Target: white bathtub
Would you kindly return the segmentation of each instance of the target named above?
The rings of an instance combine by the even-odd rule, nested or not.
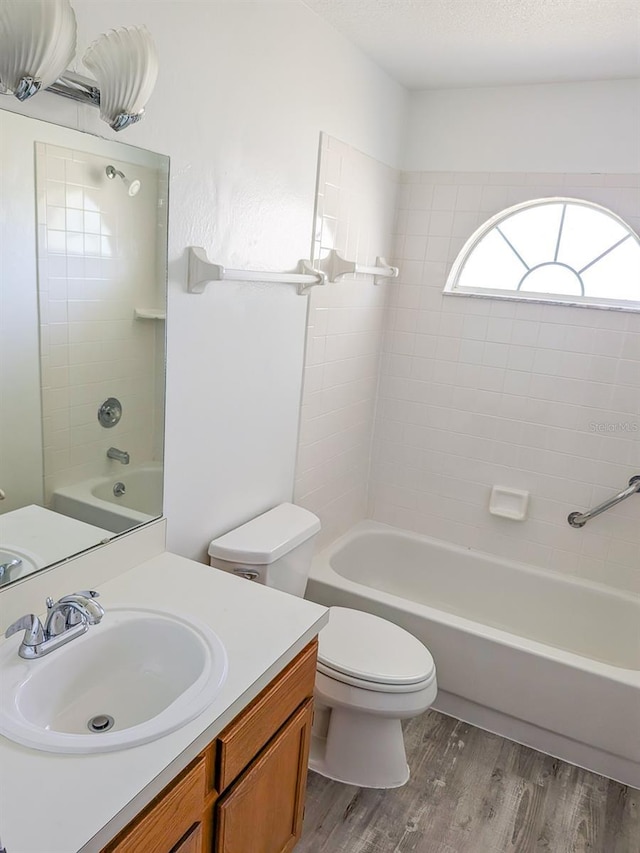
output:
[[[104,528],[115,533],[119,533],[162,516],[163,468],[159,463],[150,463],[133,467],[124,466],[115,475],[90,479],[70,486],[61,487],[52,493],[52,509],[58,512],[84,522]],[[126,487],[123,495],[114,494],[115,483],[122,483]]]
[[[431,650],[437,666],[439,693],[435,707],[443,712],[633,786],[640,787],[640,596],[511,562],[373,522],[362,522],[315,557],[305,597],[325,605],[341,605],[369,611],[399,624],[421,639]]]

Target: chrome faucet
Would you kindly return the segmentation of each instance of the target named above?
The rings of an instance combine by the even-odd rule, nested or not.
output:
[[[64,596],[55,604],[51,598],[47,598],[47,615],[44,627],[45,637],[51,638],[59,635],[79,624],[94,625],[100,622],[104,614],[104,608],[93,599],[99,597],[98,592],[88,590]]]
[[[100,596],[96,591],[88,590],[64,596],[55,604],[51,598],[47,598],[47,614],[44,626],[35,614],[27,614],[9,626],[5,633],[7,638],[21,630],[26,631],[17,654],[26,659],[35,659],[47,654],[86,632],[89,626],[99,624],[104,614],[104,610],[94,599]]]
[[[128,452],[120,450],[114,447],[110,447],[107,451],[107,457],[119,461],[124,465],[128,465],[130,461],[130,456]]]
[[[19,568],[23,563],[22,559],[11,554],[0,551],[0,583],[8,582],[11,570]]]

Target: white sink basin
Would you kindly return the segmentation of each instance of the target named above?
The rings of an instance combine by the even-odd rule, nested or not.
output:
[[[112,751],[132,747],[155,739],[179,728],[197,716],[215,699],[226,679],[227,659],[225,648],[216,634],[205,626],[169,613],[150,609],[109,608],[99,625],[93,626],[83,635],[39,659],[27,661],[18,656],[19,637],[12,637],[0,646],[0,733],[20,744],[44,751],[63,753],[91,753]],[[108,730],[92,731],[88,724],[107,725],[112,717],[113,723]]]

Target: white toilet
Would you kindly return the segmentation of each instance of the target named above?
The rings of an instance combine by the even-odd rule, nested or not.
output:
[[[405,785],[409,776],[400,720],[420,715],[432,705],[437,693],[435,666],[430,653],[422,643],[402,628],[369,613],[341,607],[331,607],[329,624],[320,632],[315,695],[315,710],[309,767],[315,771],[338,781],[363,787],[390,788]],[[319,518],[305,509],[286,502],[212,541],[208,550],[211,565],[234,574],[303,597],[312,560],[314,539],[320,528]]]

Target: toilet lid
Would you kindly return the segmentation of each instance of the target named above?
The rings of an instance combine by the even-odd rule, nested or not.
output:
[[[395,624],[369,613],[341,607],[331,607],[329,622],[320,632],[318,658],[319,663],[330,670],[376,684],[401,685],[418,684],[430,678],[435,670],[433,658],[426,647],[415,637]]]

